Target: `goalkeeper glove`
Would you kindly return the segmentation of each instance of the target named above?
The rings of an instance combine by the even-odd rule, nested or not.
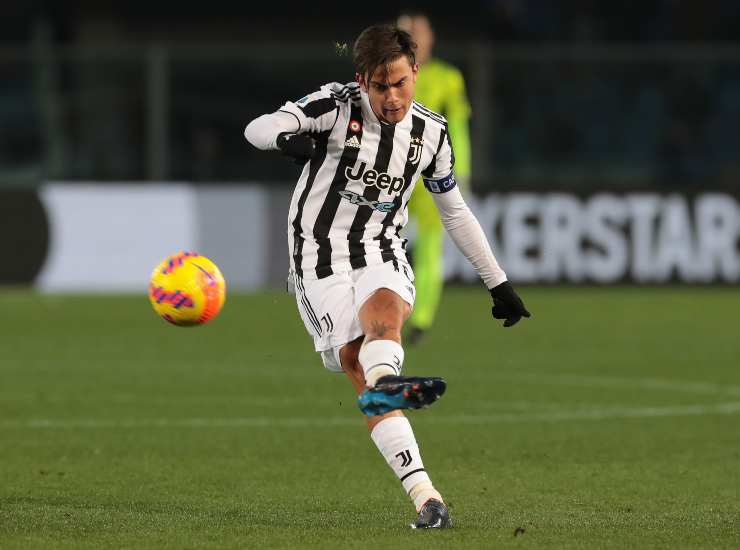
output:
[[[529,318],[531,315],[525,307],[520,297],[517,295],[509,281],[506,281],[489,290],[493,300],[492,314],[495,319],[505,319],[503,326],[508,327],[513,326],[523,317]]]
[[[276,140],[277,146],[283,154],[292,158],[295,160],[295,164],[302,165],[309,161],[313,156],[315,149],[315,141],[310,137],[304,134],[296,134],[288,132],[284,132],[279,134]]]

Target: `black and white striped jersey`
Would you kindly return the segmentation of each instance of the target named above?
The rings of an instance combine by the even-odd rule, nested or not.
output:
[[[432,193],[445,193],[456,186],[452,172],[454,157],[445,118],[415,102],[402,121],[395,124],[380,122],[371,109],[367,94],[355,83],[345,84],[331,83],[295,102],[287,102],[279,111],[296,117],[299,132],[309,133],[316,141],[316,155],[304,167],[293,194],[290,207],[288,236],[291,256],[291,268],[300,276],[306,278],[323,278],[336,273],[391,261],[406,260],[405,243],[399,233],[408,221],[407,204],[419,175],[423,176],[425,187]]]

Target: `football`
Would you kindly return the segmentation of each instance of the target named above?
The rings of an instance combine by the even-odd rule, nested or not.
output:
[[[164,259],[154,270],[151,276],[149,287],[149,299],[156,313],[165,320],[177,326],[191,326],[203,324],[216,317],[222,308],[225,300],[226,286],[224,278],[220,270],[210,259],[193,252],[181,252]]]

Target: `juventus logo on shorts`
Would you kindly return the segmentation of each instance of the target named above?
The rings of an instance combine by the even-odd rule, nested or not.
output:
[[[326,313],[321,319],[322,323],[325,325],[327,333],[331,333],[333,330],[334,326],[333,321],[329,313]]]

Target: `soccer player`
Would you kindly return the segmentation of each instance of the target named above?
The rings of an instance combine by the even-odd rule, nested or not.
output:
[[[413,528],[437,528],[451,526],[448,508],[426,472],[412,428],[401,409],[415,409],[431,404],[446,390],[442,378],[401,376],[404,356],[400,332],[414,305],[414,275],[408,263],[400,233],[407,220],[407,203],[420,173],[439,210],[443,225],[483,279],[493,298],[492,314],[510,327],[529,314],[495,258],[480,226],[462,198],[452,171],[454,160],[445,119],[413,100],[418,71],[413,40],[408,33],[390,25],[376,25],[363,30],[353,46],[356,82],[346,84],[330,83],[294,102],[288,101],[274,113],[263,115],[249,123],[244,133],[247,140],[261,150],[278,149],[303,165],[289,208],[290,268],[300,315],[327,370],[346,373],[353,384],[372,439],[418,510]]]
[[[469,120],[471,109],[466,95],[464,79],[460,71],[451,65],[431,56],[435,37],[429,18],[421,13],[408,13],[398,18],[398,26],[408,32],[417,45],[416,60],[420,67],[414,98],[428,108],[443,115],[447,121],[448,131],[455,150],[455,177],[464,195],[469,191],[471,158],[470,151]],[[416,184],[408,208],[410,218],[416,220],[417,232],[413,242],[413,265],[416,278],[415,285],[417,292],[413,311],[408,323],[411,327],[407,337],[411,343],[418,343],[433,324],[443,289],[443,227],[431,194],[427,192],[422,184]]]

